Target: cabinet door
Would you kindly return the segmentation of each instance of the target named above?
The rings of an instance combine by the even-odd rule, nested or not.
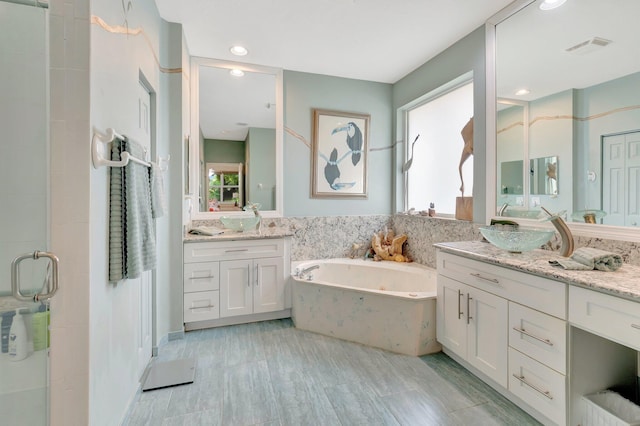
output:
[[[220,318],[225,317],[250,314],[253,312],[252,301],[252,286],[253,278],[252,267],[253,263],[252,260],[220,261]]]
[[[277,258],[272,258],[258,259],[254,260],[255,284],[253,291],[253,313],[259,313],[276,311],[284,309],[284,281],[283,270],[284,262],[282,257]]]
[[[436,321],[437,333],[437,340],[444,346],[461,357],[466,358],[467,347],[466,305],[463,301],[466,301],[467,286],[459,282],[438,274],[437,279],[437,317]]]
[[[467,359],[469,363],[504,387],[507,386],[508,332],[508,304],[507,300],[480,290],[469,287],[464,302],[464,306],[467,311],[468,338]]]

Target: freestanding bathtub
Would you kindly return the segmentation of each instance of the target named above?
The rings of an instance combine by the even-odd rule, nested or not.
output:
[[[436,340],[436,270],[415,263],[378,262],[355,259],[327,259],[299,262],[292,264],[292,316],[294,324],[298,328],[403,354],[417,356],[440,351],[441,347]],[[300,276],[296,273],[314,266],[319,266]]]

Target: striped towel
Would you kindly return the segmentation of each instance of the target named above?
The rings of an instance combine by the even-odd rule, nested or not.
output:
[[[586,270],[615,271],[621,267],[623,263],[621,255],[589,247],[582,247],[575,250],[570,259],[559,259],[555,261],[550,261],[551,264],[561,266],[565,269],[570,270]]]
[[[164,189],[163,172],[159,164],[151,163],[150,174],[152,217],[155,219],[163,216],[167,209],[167,203]]]
[[[130,161],[125,167],[111,167],[110,172],[110,208],[109,231],[109,281],[113,282],[128,278],[138,278],[144,270],[154,269],[156,265],[156,252],[155,231],[151,209],[151,194],[149,168]],[[113,141],[112,145],[111,160],[119,161],[121,152],[126,151],[138,158],[144,158],[144,150],[141,145],[126,139]]]

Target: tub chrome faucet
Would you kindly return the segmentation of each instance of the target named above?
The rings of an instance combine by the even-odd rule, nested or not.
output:
[[[310,272],[321,267],[317,263],[316,265],[312,265],[306,268],[300,270],[300,269],[296,268],[296,272],[295,270],[294,275],[296,277],[302,278],[306,275],[307,275],[307,279],[310,280],[312,279],[312,274],[311,276]]]

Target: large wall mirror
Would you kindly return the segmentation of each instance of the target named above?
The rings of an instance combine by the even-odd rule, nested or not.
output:
[[[191,61],[191,95],[192,99],[189,174],[193,219],[205,219],[228,215],[242,214],[243,207],[249,203],[260,203],[262,213],[267,216],[282,216],[282,71],[278,69],[247,64],[195,57]]]
[[[567,219],[575,224],[577,229],[596,224],[640,228],[640,48],[640,34],[637,30],[637,18],[640,14],[640,0],[568,0],[559,7],[549,10],[541,9],[542,0],[513,2],[513,13],[495,24],[496,124],[496,209],[505,213],[523,211],[535,213],[542,206],[556,212],[566,210]],[[524,194],[511,194],[510,185],[501,182],[503,166],[514,166],[518,160],[522,162]]]

